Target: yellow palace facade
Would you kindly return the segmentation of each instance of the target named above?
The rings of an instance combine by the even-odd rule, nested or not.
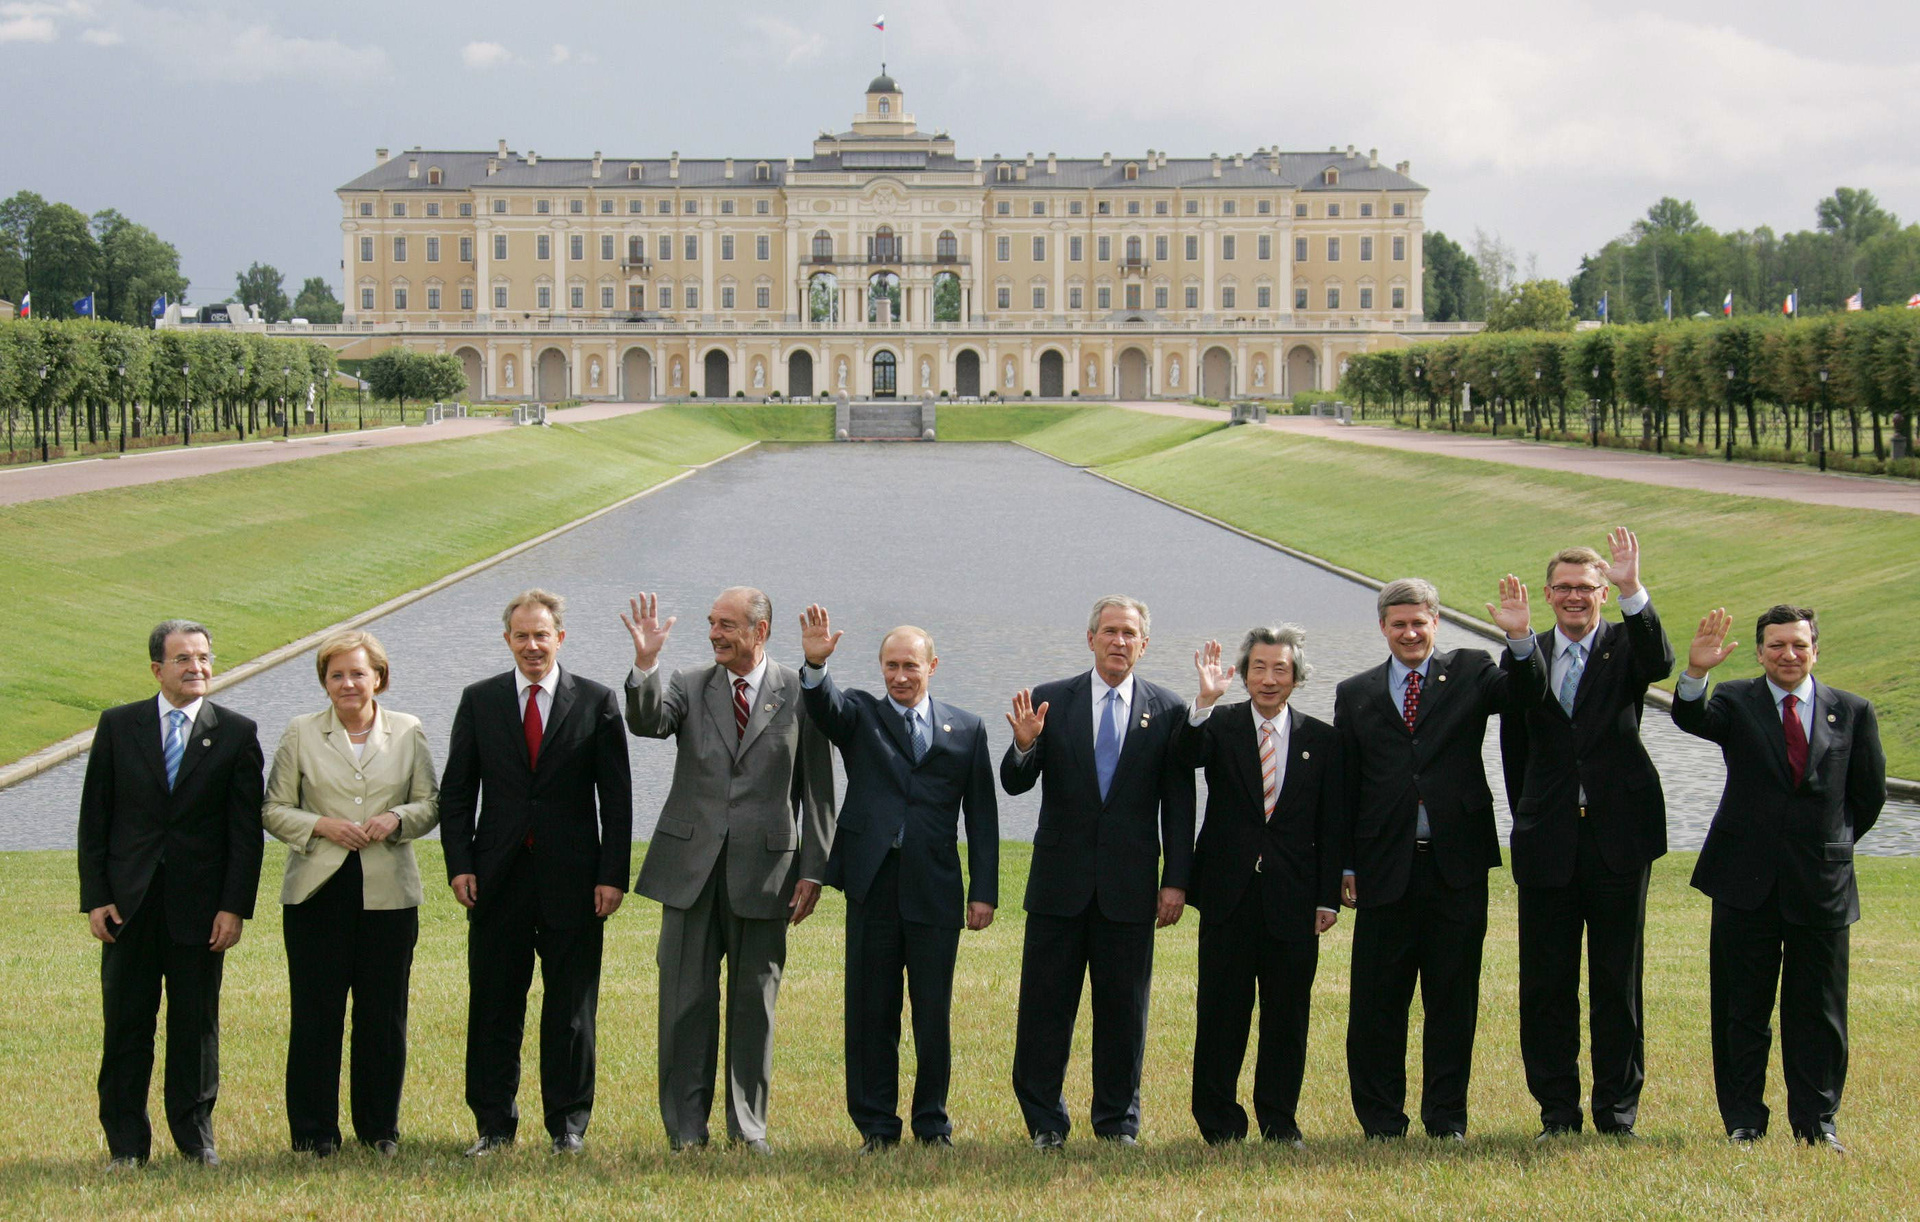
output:
[[[376,166],[340,189],[344,323],[312,329],[356,357],[396,344],[458,356],[476,399],[525,400],[807,396],[1000,398],[1268,396],[1328,386],[1346,356],[1451,327],[1422,319],[1422,187],[1371,151],[1279,152],[1184,158],[1149,149],[1135,155],[961,157],[948,133],[920,131],[896,82],[884,73],[869,84],[861,113],[846,132],[822,131],[806,158],[546,158],[531,150],[378,152]]]

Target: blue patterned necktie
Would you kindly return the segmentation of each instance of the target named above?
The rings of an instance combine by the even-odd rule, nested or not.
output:
[[[922,724],[914,710],[906,710],[905,716],[911,744],[913,761],[917,763],[924,757],[928,744]]]
[[[1558,693],[1558,698],[1565,712],[1571,717],[1576,694],[1584,668],[1584,650],[1581,645],[1575,644],[1569,647],[1569,664]]]
[[[167,779],[170,791],[174,788],[185,749],[185,731],[187,719],[183,711],[175,709],[168,712],[169,731],[165,740],[163,753]]]
[[[1102,716],[1097,734],[1095,748],[1097,775],[1100,793],[1103,803],[1107,798],[1120,754],[1119,730],[1120,698],[1117,689],[1110,689],[1106,699],[1106,708]]]

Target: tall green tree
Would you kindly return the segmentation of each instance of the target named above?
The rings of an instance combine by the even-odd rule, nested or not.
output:
[[[27,290],[29,269],[31,261],[30,234],[35,218],[47,207],[45,199],[32,191],[22,190],[0,203],[0,296],[17,303]]]
[[[335,296],[331,287],[323,277],[314,276],[306,278],[291,307],[292,317],[303,318],[315,324],[337,324],[343,320],[343,305]]]
[[[1816,204],[1816,218],[1819,231],[1833,234],[1854,246],[1859,246],[1882,233],[1898,229],[1898,218],[1880,206],[1871,190],[1837,187],[1833,195]]]
[[[1438,230],[1430,230],[1423,237],[1424,286],[1423,295],[1426,318],[1431,321],[1477,321],[1486,318],[1488,293],[1478,265],[1460,245]]]
[[[1572,296],[1565,284],[1551,279],[1535,279],[1511,287],[1496,297],[1488,313],[1486,330],[1491,331],[1571,331],[1574,325]]]
[[[288,317],[289,301],[283,287],[283,275],[273,266],[255,262],[244,272],[237,275],[236,299],[247,306],[259,306],[264,321],[279,322]]]
[[[35,315],[55,319],[73,316],[73,303],[98,287],[99,250],[86,216],[70,205],[55,203],[46,205],[33,216],[26,233],[29,256],[26,288],[34,294]]]
[[[138,326],[150,325],[152,303],[163,295],[174,302],[184,298],[189,282],[180,270],[178,250],[145,226],[133,222],[115,210],[107,209],[95,214],[91,221],[100,249],[98,317]]]

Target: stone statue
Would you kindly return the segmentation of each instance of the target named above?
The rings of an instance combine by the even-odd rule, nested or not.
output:
[[[838,360],[837,367],[837,388],[844,391],[847,387],[848,371],[848,361],[843,357]]]
[[[671,363],[671,385],[675,388],[681,387],[683,383],[683,369],[681,359],[677,357]]]
[[[515,387],[515,363],[513,357],[509,356],[504,359],[503,368],[503,377],[504,385],[510,389]]]
[[[1086,365],[1085,380],[1085,386],[1089,389],[1094,389],[1098,387],[1097,365],[1094,360],[1089,359]]]
[[[1264,388],[1266,380],[1266,366],[1264,359],[1256,358],[1254,365],[1254,371],[1253,384],[1256,389]]]
[[[923,390],[930,389],[931,375],[931,369],[929,360],[923,357],[920,363],[919,387]]]
[[[589,375],[589,386],[594,389],[598,389],[601,384],[601,364],[598,357],[590,358],[588,369]]]
[[[1168,369],[1169,386],[1175,390],[1181,387],[1182,367],[1180,359],[1176,356],[1170,359]]]
[[[763,388],[765,384],[765,367],[762,361],[756,360],[753,367],[753,386],[757,389]]]
[[[1003,366],[1003,387],[1011,391],[1015,384],[1016,373],[1015,364],[1012,358],[1007,358]]]

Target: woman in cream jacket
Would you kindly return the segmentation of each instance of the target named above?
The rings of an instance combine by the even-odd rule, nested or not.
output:
[[[388,1156],[397,1152],[399,1104],[403,1080],[410,972],[423,893],[411,843],[437,825],[438,813],[434,765],[418,718],[383,708],[376,698],[389,684],[389,658],[369,632],[334,633],[318,645],[317,670],[331,705],[288,723],[270,769],[263,818],[267,831],[290,846],[282,897],[292,1009],[286,1077],[287,1110],[294,1148],[327,1157],[340,1147],[339,1077],[347,998],[353,996],[350,1115],[357,1140]]]

